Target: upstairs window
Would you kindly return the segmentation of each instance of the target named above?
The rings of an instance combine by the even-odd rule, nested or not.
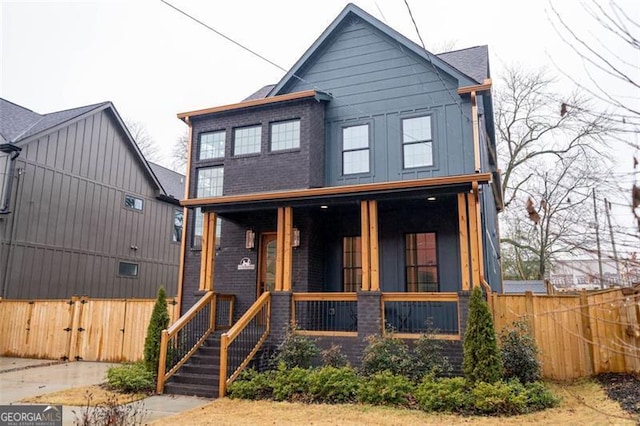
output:
[[[215,132],[202,133],[200,136],[199,155],[198,156],[199,160],[223,158],[225,154],[225,131],[217,131]]]
[[[408,292],[438,292],[438,273],[436,237],[436,233],[414,233],[405,235],[406,288]]]
[[[219,196],[223,195],[223,185],[224,169],[221,167],[210,167],[198,169],[197,178],[197,192],[196,196],[199,198]]]
[[[238,128],[234,129],[234,149],[233,156],[260,153],[261,151],[261,126],[252,126],[248,127]]]
[[[362,173],[366,173],[370,171],[369,162],[369,125],[360,125],[342,128],[343,156],[342,160],[343,164],[343,175]]]
[[[402,120],[403,168],[429,167],[433,165],[433,156],[432,137],[431,120],[431,116],[423,116],[419,117],[407,118]]]
[[[144,204],[143,199],[130,195],[126,194],[124,200],[124,206],[127,208],[139,211],[143,211],[143,208]]]
[[[181,242],[182,233],[183,225],[183,210],[179,209],[174,209],[173,221],[172,234],[172,242]]]
[[[122,277],[127,277],[134,278],[138,276],[139,264],[135,263],[120,261],[118,267],[118,275]]]
[[[276,151],[296,149],[300,148],[300,120],[292,120],[290,121],[272,123],[270,131],[271,135],[271,151]]]
[[[362,285],[362,260],[361,237],[357,236],[358,237],[343,237],[343,292],[356,292]]]

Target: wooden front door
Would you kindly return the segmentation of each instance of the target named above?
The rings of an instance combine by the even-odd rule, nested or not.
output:
[[[261,234],[260,242],[259,265],[259,270],[257,290],[257,298],[266,290],[273,291],[275,287],[277,242],[277,233],[273,232]]]

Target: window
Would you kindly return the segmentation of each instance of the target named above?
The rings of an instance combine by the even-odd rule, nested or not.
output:
[[[292,120],[290,121],[280,122],[271,124],[271,151],[278,151],[283,150],[296,149],[300,147],[300,120]]]
[[[119,261],[118,271],[118,275],[124,277],[137,277],[138,273],[139,265],[135,263],[125,262],[121,261],[120,263]]]
[[[343,292],[356,292],[362,285],[362,262],[361,239],[358,235],[357,237],[343,237]]]
[[[234,149],[233,156],[248,154],[260,153],[261,149],[261,126],[251,126],[253,127],[236,128],[234,131]]]
[[[194,234],[192,246],[194,248],[201,248],[202,244],[203,225],[204,219],[204,215],[201,208],[197,208],[194,213],[195,218],[194,223]],[[215,245],[216,249],[220,247],[221,235],[221,231],[222,219],[218,217],[216,220],[216,241]]]
[[[144,204],[142,199],[129,195],[125,195],[124,204],[125,207],[129,208],[134,210],[141,211],[143,210],[143,206]]]
[[[422,117],[407,118],[402,120],[403,165],[404,168],[424,167],[433,165],[433,155],[431,123],[431,116],[420,116]]]
[[[342,129],[343,145],[343,175],[369,172],[369,126],[365,124],[356,126],[346,127]]]
[[[438,291],[438,274],[436,241],[436,237],[435,233],[416,233],[405,235],[406,256],[405,260],[406,266],[406,283],[408,292],[434,292]]]
[[[175,209],[173,217],[172,238],[172,242],[181,242],[182,233],[183,225],[183,210]]]
[[[225,131],[217,131],[215,132],[204,133],[200,135],[199,158],[201,160],[207,159],[222,158],[225,154]]]
[[[198,168],[197,179],[197,192],[196,196],[200,198],[205,197],[221,196],[223,193],[223,187],[224,169],[220,165],[219,167]]]

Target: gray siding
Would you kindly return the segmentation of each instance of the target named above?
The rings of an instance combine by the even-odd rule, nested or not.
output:
[[[454,175],[473,172],[473,147],[471,143],[470,102],[457,96],[458,81],[440,70],[436,72],[431,65],[362,20],[354,19],[339,30],[334,38],[322,46],[300,75],[305,81],[297,80],[283,91],[294,92],[315,87],[330,93],[335,97],[326,107],[326,185],[330,186]],[[433,118],[434,166],[406,170],[402,170],[401,118],[418,114],[430,114]],[[341,168],[341,128],[347,124],[370,122],[370,173],[343,176]]]
[[[159,286],[164,285],[170,295],[176,294],[179,252],[179,244],[171,242],[174,206],[156,199],[157,191],[111,112],[104,110],[23,144],[17,167],[22,172],[14,184],[16,191],[12,208],[13,214],[4,221],[5,230],[13,228],[14,237],[9,247],[9,234],[2,239],[3,262],[1,281],[6,276],[7,298],[58,298],[84,294],[93,297],[154,297]],[[118,277],[118,261],[139,263],[138,278]],[[139,212],[124,207],[125,193],[145,200],[143,211]]]

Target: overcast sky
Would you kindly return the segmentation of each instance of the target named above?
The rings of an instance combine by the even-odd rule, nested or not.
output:
[[[180,112],[237,102],[264,85],[277,82],[285,73],[183,16],[158,0],[42,2],[0,0],[1,30],[1,55],[0,96],[39,113],[44,113],[110,100],[122,116],[143,123],[162,150],[164,164],[170,164],[171,147],[187,127],[175,117]],[[466,0],[408,0],[428,49],[437,53],[453,43],[456,49],[485,44],[489,46],[492,76],[497,85],[504,65],[515,63],[534,68],[544,65],[554,72],[557,66],[578,80],[585,78],[582,63],[559,38],[550,21],[549,3],[543,0],[486,0],[482,2]],[[293,65],[345,6],[348,0],[168,0],[173,4],[286,69]],[[417,36],[403,0],[355,0],[357,5],[415,42]],[[578,0],[562,0],[553,3],[569,24],[582,34],[600,35]],[[640,0],[618,1],[636,21],[640,23]],[[617,155],[629,160],[632,149],[619,145]],[[627,59],[638,64],[640,57]]]

